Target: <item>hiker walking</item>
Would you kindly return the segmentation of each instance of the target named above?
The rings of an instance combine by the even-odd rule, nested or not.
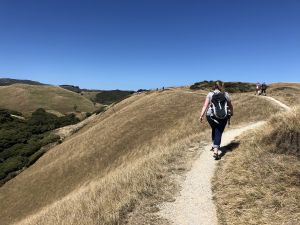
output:
[[[230,97],[228,93],[224,91],[223,84],[221,81],[217,81],[214,86],[212,91],[208,93],[199,118],[201,123],[203,122],[203,117],[206,112],[206,118],[212,129],[211,138],[212,136],[212,144],[213,156],[215,159],[219,159],[222,152],[220,149],[222,134],[224,130],[228,120],[233,114],[233,108]]]
[[[255,95],[260,95],[261,93],[261,85],[258,81],[256,84],[256,90]]]
[[[265,82],[261,85],[261,94],[266,96],[266,92],[267,86]]]

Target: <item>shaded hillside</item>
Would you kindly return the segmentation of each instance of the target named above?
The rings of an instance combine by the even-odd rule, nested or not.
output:
[[[40,82],[28,80],[10,79],[12,78],[0,78],[0,86],[6,86],[14,84],[21,84],[36,85],[46,85],[41,83]]]
[[[129,97],[134,93],[136,93],[134,91],[116,90],[106,90],[102,91],[98,90],[88,90],[84,89],[79,93],[83,96],[91,100],[96,105],[110,105],[110,104],[119,102]]]
[[[207,123],[199,127],[198,117],[201,105],[204,101],[206,93],[200,91],[192,93],[182,90],[173,89],[162,92],[154,92],[146,94],[134,95],[122,101],[98,116],[92,124],[47,153],[30,168],[0,188],[0,211],[1,221],[3,225],[22,220],[19,224],[117,224],[125,217],[127,212],[133,209],[143,197],[150,197],[163,192],[167,185],[163,178],[167,171],[179,169],[177,165],[181,160],[192,141],[209,140]],[[245,101],[250,96],[239,94],[239,96],[233,96],[233,102],[240,105],[235,111],[236,120],[233,119],[234,124],[248,123],[259,118],[266,118],[270,113],[274,113],[278,110],[265,99],[259,98],[253,101],[254,104],[264,105],[264,108],[251,106]],[[67,216],[71,210],[73,217]],[[251,107],[251,114],[247,113]]]
[[[117,102],[121,101],[128,97],[134,93],[134,91],[128,91],[116,90],[113,90],[109,91],[103,91],[99,93],[96,94],[95,98],[95,102],[100,103],[106,105],[108,105]]]
[[[134,93],[134,91],[118,90],[96,90],[82,89],[78,86],[70,85],[61,85],[59,86],[63,88],[72,91],[76,93],[80,93],[83,96],[91,100],[92,102],[101,104],[106,105],[107,105],[121,101],[128,97],[132,94]]]
[[[69,85],[59,85],[60,87],[65,89],[68,90],[72,91],[76,93],[80,93],[81,92],[81,88],[80,90],[79,86]]]
[[[235,93],[250,92],[254,92],[255,90],[255,84],[251,83],[237,82],[224,82],[224,86],[226,91],[230,93]],[[215,81],[203,81],[201,82],[197,82],[190,86],[190,89],[197,90],[212,90],[213,87],[215,83]]]
[[[12,84],[14,85],[0,87],[0,107],[18,111],[28,115],[29,114],[34,111],[38,108],[43,108],[47,110],[52,110],[57,111],[61,113],[68,113],[76,111],[88,112],[92,112],[96,109],[91,101],[80,95],[75,93],[56,86],[24,85],[26,84]]]

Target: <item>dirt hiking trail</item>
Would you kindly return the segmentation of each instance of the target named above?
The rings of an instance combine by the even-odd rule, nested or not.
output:
[[[268,96],[262,96],[265,98],[271,101],[281,107],[286,110],[290,110],[291,108],[285,104],[276,99],[273,98]]]
[[[182,186],[182,190],[180,191],[180,195],[176,198],[175,202],[165,203],[160,207],[161,211],[160,212],[161,216],[178,225],[210,225],[217,224],[216,210],[212,200],[211,179],[213,176],[217,161],[213,159],[211,150],[211,144],[204,147],[204,150],[200,156],[194,163],[190,171],[186,174],[186,178]],[[222,146],[225,146],[229,144],[238,136],[245,131],[255,128],[263,124],[265,122],[259,122],[240,128],[232,129],[224,133],[222,137]]]
[[[216,209],[213,200],[211,181],[218,161],[213,159],[211,150],[211,144],[206,146],[198,159],[194,162],[190,171],[185,175],[185,179],[181,185],[181,190],[178,196],[176,197],[174,202],[166,202],[160,205],[159,215],[172,223],[170,224],[179,225],[214,225],[218,224]],[[266,121],[261,121],[238,128],[232,129],[225,132],[222,137],[222,145],[226,150],[226,146],[230,144],[235,138],[245,132],[263,125]],[[286,110],[290,110],[290,107],[271,97],[264,97]]]

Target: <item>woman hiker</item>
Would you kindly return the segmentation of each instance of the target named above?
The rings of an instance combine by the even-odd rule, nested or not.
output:
[[[228,93],[224,91],[223,83],[221,81],[217,81],[214,86],[212,91],[208,93],[199,118],[201,123],[203,122],[203,117],[206,112],[206,118],[212,129],[212,145],[213,155],[215,159],[219,159],[222,153],[220,149],[222,134],[224,130],[228,120],[233,114],[233,108],[230,97]]]

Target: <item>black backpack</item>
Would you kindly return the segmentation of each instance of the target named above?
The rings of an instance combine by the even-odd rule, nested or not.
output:
[[[228,108],[227,104],[227,100],[224,93],[220,92],[216,93],[214,93],[211,100],[211,106],[212,112],[214,117],[218,119],[226,119],[228,116],[228,112],[227,108]]]

